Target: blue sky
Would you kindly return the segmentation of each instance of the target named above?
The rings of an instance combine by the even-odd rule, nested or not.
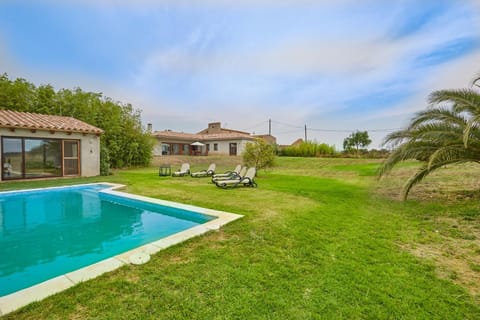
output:
[[[480,3],[474,0],[391,0],[336,0],[203,0],[147,0],[21,1],[5,0],[0,3],[0,73],[6,72],[11,77],[21,77],[38,84],[52,84],[56,89],[80,87],[85,90],[102,93],[116,100],[132,104],[141,110],[144,124],[151,122],[156,130],[171,129],[176,131],[197,132],[205,128],[208,122],[219,121],[226,127],[263,134],[268,132],[268,119],[273,119],[272,132],[282,145],[304,136],[303,126],[307,125],[308,139],[335,145],[340,149],[344,138],[355,130],[369,130],[373,141],[371,147],[378,148],[387,130],[404,127],[414,113],[426,107],[426,98],[432,90],[466,87],[480,70]]]

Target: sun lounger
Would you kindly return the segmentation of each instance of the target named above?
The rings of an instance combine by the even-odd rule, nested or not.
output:
[[[222,176],[214,175],[212,178],[212,182],[214,183],[225,180],[239,179],[245,175],[247,171],[247,167],[242,167],[244,168],[239,169],[238,173],[237,171],[230,172],[227,176],[226,174]]]
[[[188,175],[190,172],[190,165],[187,163],[183,163],[181,167],[178,171],[173,172],[172,175],[174,177],[178,177]]]
[[[242,167],[239,163],[239,165],[237,165],[233,171],[226,171],[225,173],[219,174],[215,174],[211,177],[214,178],[223,178],[231,176],[233,172],[234,173],[239,174],[240,171]]]
[[[226,180],[222,180],[215,182],[217,186],[217,187],[226,188],[231,188],[239,186],[242,186],[257,187],[257,185],[254,179],[256,174],[256,169],[257,168],[253,167],[247,170],[245,175],[239,178],[235,179]]]
[[[196,172],[191,173],[191,176],[194,177],[205,177],[214,175],[216,167],[216,165],[217,164],[213,163],[207,168],[209,169],[203,170]]]

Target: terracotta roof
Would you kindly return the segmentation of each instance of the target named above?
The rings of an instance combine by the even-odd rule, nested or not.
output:
[[[152,135],[156,137],[169,138],[174,139],[185,140],[189,141],[192,140],[196,141],[202,139],[202,135],[187,133],[171,131],[172,130],[166,130],[164,131],[155,131]]]
[[[254,137],[253,137],[248,134],[239,133],[235,133],[231,132],[232,133],[227,133],[209,134],[203,135],[203,139],[204,141],[223,140],[236,140],[241,139],[250,140],[254,140]]]
[[[248,134],[234,133],[229,133],[207,134],[195,134],[179,132],[171,131],[168,130],[164,131],[155,131],[152,135],[158,138],[165,138],[176,139],[186,141],[203,141],[226,140],[236,140],[240,139],[253,140],[253,137]]]
[[[72,117],[58,116],[24,112],[19,112],[8,110],[0,110],[0,127],[13,128],[21,128],[35,130],[39,130],[71,132],[90,133],[99,134],[103,133],[103,130]]]
[[[220,133],[236,133],[240,134],[249,135],[249,133],[247,132],[236,130],[225,128],[219,128]],[[197,133],[198,134],[215,134],[213,133],[207,133],[211,130],[212,130],[211,128],[207,128]]]

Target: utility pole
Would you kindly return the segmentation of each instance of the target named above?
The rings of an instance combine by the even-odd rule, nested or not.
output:
[[[271,119],[269,119],[269,134],[271,137]]]
[[[305,123],[305,130],[304,128],[305,132],[305,142],[307,142],[307,126]]]

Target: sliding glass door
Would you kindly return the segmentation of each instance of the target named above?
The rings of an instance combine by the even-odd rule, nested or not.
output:
[[[78,175],[80,171],[79,144],[79,140],[70,140],[39,138],[8,137],[2,137],[2,180],[50,177],[59,177],[65,175]]]
[[[23,169],[24,165],[23,158],[23,138],[2,138],[2,179],[16,179],[23,178]]]
[[[49,139],[24,139],[25,172],[25,178],[47,177],[62,176],[61,165],[61,140]]]

